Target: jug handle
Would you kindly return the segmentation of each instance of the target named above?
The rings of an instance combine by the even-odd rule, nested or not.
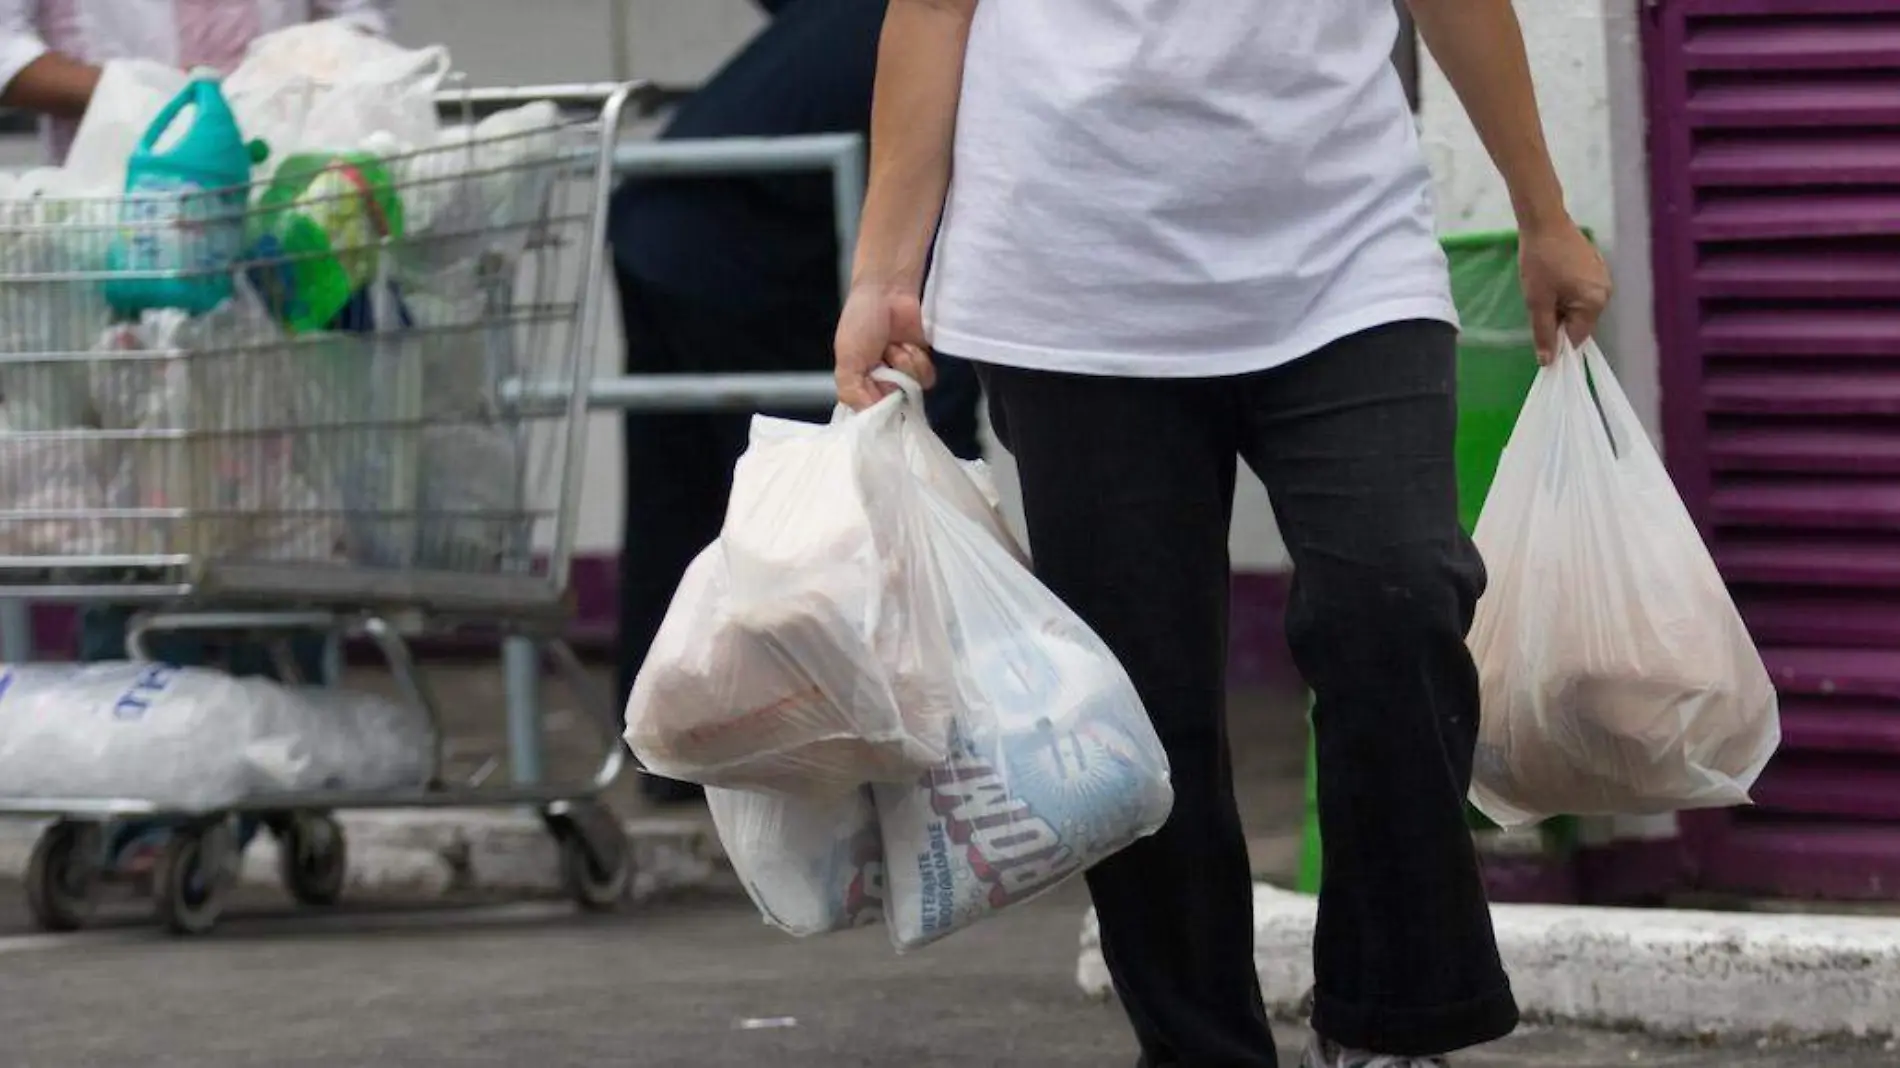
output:
[[[187,108],[195,107],[209,88],[215,88],[215,80],[203,77],[194,71],[195,77],[191,84],[168,104],[152,122],[138,145],[141,152],[151,152]]]

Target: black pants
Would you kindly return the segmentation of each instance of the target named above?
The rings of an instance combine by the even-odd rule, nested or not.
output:
[[[731,488],[733,468],[747,444],[751,413],[631,413],[625,419],[625,517],[620,582],[619,643],[619,691],[623,698],[629,691],[687,566],[719,533]],[[624,271],[618,277],[629,374],[829,371],[837,313],[835,299],[824,294],[734,309],[674,294]],[[978,455],[977,406],[981,397],[973,369],[960,361],[945,360],[940,367],[940,383],[928,400],[930,421],[954,451],[967,459]],[[656,784],[647,792],[664,798],[692,792]],[[777,414],[822,420],[829,410]]]
[[[1238,458],[1264,479],[1295,567],[1287,628],[1297,663],[1314,691],[1325,867],[1315,950],[1317,1031],[1350,1047],[1401,1055],[1437,1055],[1511,1032],[1518,1013],[1498,956],[1464,807],[1479,714],[1476,673],[1463,641],[1485,579],[1480,559],[1459,525],[1453,455],[1455,334],[1445,324],[1404,322],[1347,339],[1283,368],[1232,379],[1131,381],[984,367],[994,425],[1019,464],[1033,553],[1040,577],[1100,633],[1129,669],[1171,758],[1177,802],[1167,827],[1089,873],[1107,962],[1149,1064],[1205,1068],[1276,1063],[1253,962],[1250,864],[1235,802],[1223,711],[1229,592],[1228,540]]]

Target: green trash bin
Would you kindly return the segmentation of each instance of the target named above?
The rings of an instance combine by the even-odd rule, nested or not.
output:
[[[1458,349],[1458,424],[1455,451],[1459,488],[1459,514],[1466,531],[1473,531],[1500,458],[1537,372],[1535,350],[1518,271],[1518,240],[1514,230],[1453,235],[1442,240],[1449,262],[1453,295],[1463,326]],[[1304,818],[1297,890],[1315,894],[1320,886],[1322,853],[1318,819],[1316,755],[1309,731]],[[1547,848],[1567,849],[1574,836],[1574,821],[1556,820],[1543,829]],[[1468,811],[1473,829],[1495,829],[1479,813]]]

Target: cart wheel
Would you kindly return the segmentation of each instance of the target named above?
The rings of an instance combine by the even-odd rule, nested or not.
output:
[[[100,863],[103,845],[99,825],[92,823],[62,820],[48,827],[39,838],[31,855],[26,882],[27,901],[32,918],[41,929],[52,932],[78,931],[90,920],[96,905],[101,872]]]
[[[563,881],[566,893],[582,908],[591,911],[609,911],[619,906],[625,897],[631,876],[629,849],[623,833],[600,834],[598,842],[593,842],[576,826],[570,825],[557,832]]]
[[[154,892],[160,921],[173,933],[183,935],[207,934],[221,917],[229,884],[228,861],[232,846],[229,825],[220,822],[204,827],[180,827],[174,831],[165,845],[154,872]]]
[[[307,906],[322,907],[336,905],[345,888],[347,865],[347,845],[343,829],[334,817],[326,814],[294,814],[283,825],[278,834],[281,858],[281,874],[284,886],[297,902]]]

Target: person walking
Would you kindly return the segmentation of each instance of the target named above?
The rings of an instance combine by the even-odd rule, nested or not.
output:
[[[239,66],[252,40],[290,26],[326,18],[347,18],[366,33],[384,35],[390,31],[392,0],[0,0],[0,105],[39,114],[51,163],[63,161],[100,79],[105,62],[136,58],[163,62],[184,70],[208,68],[227,73]],[[234,674],[278,678],[280,674],[269,649],[259,642],[237,642],[222,650],[197,633],[156,634],[150,651],[155,658],[178,667],[217,663]],[[132,610],[103,604],[82,610],[79,656],[85,662],[127,659],[126,630]],[[163,839],[164,827],[134,822],[117,827],[113,840],[119,874],[137,875],[148,869]],[[324,681],[325,637],[310,632],[293,635],[288,645],[300,682]],[[256,827],[247,819],[239,839],[247,843]]]
[[[1229,576],[1227,540],[1239,461],[1263,477],[1295,567],[1287,632],[1314,695],[1325,867],[1315,944],[1316,987],[1306,1068],[1420,1068],[1513,1031],[1519,1014],[1497,949],[1464,809],[1479,716],[1476,673],[1463,641],[1486,575],[1458,520],[1453,454],[1456,319],[1413,119],[1390,57],[1399,23],[1391,0],[892,0],[879,56],[870,183],[851,291],[835,335],[840,400],[863,409],[887,390],[869,376],[885,364],[929,382],[932,350],[977,360],[998,435],[1018,463],[1036,573],[1106,639],[1132,676],[1171,758],[1177,803],[1165,828],[1088,873],[1107,962],[1148,1068],[1276,1065],[1253,959],[1250,873],[1223,724]],[[1542,358],[1554,359],[1560,331],[1585,338],[1611,294],[1607,267],[1570,217],[1543,138],[1521,32],[1509,0],[1409,0],[1415,21],[1507,182],[1521,233],[1523,282]],[[938,243],[923,301],[915,296],[934,234]]]
[[[632,179],[615,192],[610,225],[630,375],[821,371],[831,366],[832,336],[841,300],[834,188],[830,174]],[[760,0],[772,21],[683,105],[661,135],[663,140],[868,133],[876,53],[887,0]],[[736,462],[746,446],[751,416],[746,413],[639,413],[625,417],[625,513],[620,583],[620,694],[628,694],[688,565],[720,532]],[[976,459],[979,390],[971,367],[945,367],[946,387],[930,400],[932,423],[954,452]],[[649,776],[642,779],[642,793],[659,802],[687,801],[701,795],[692,785]]]

